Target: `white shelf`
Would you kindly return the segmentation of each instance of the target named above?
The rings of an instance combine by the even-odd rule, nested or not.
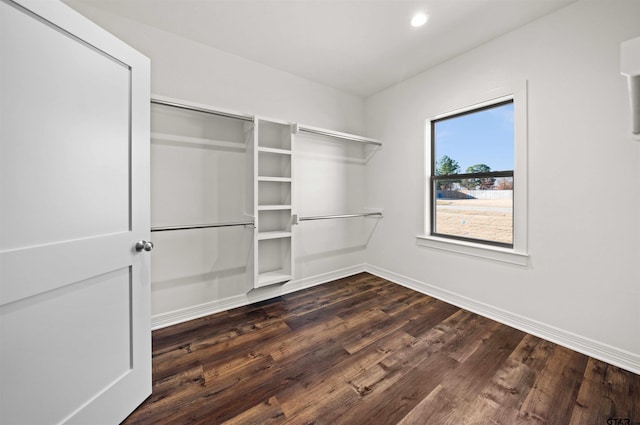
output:
[[[343,141],[351,142],[355,142],[374,145],[381,148],[383,143],[378,140],[362,136],[346,133],[300,124],[295,124],[293,132],[295,133],[302,132],[309,133],[314,135],[327,137]]]
[[[290,155],[292,154],[291,150],[280,149],[264,147],[259,146],[258,148],[258,152],[265,152],[275,154]]]
[[[291,205],[258,205],[257,209],[260,211],[281,210],[289,210],[291,209]]]
[[[253,123],[254,117],[248,114],[236,111],[216,107],[212,107],[208,105],[173,98],[169,97],[152,94],[151,97],[151,104],[157,104],[157,105],[173,107],[188,111],[192,111],[215,115],[223,117],[238,119],[251,122]]]
[[[246,146],[244,143],[202,138],[178,135],[152,132],[151,135],[151,140],[170,142],[186,143],[207,146],[226,148],[230,148],[240,150],[245,150]]]
[[[258,181],[271,182],[284,182],[282,183],[290,182],[292,181],[291,177],[276,177],[262,176],[258,176]]]
[[[292,236],[292,232],[284,231],[270,231],[266,232],[262,232],[258,233],[258,240],[278,239],[281,238],[289,238]]]
[[[282,270],[273,271],[258,274],[258,281],[256,286],[260,287],[279,283],[283,283],[291,280],[291,275],[286,273]]]

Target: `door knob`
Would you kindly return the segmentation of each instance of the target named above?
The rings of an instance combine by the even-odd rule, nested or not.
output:
[[[150,241],[146,241],[142,240],[136,243],[135,248],[137,252],[145,251],[149,252],[150,251],[154,248],[154,244]]]

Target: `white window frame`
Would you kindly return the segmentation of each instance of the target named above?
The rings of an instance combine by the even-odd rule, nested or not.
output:
[[[426,121],[425,128],[425,151],[423,193],[424,198],[423,203],[424,219],[422,233],[417,236],[417,245],[426,247],[519,265],[528,265],[528,197],[527,193],[528,185],[528,170],[527,147],[528,141],[527,84],[526,80],[521,80],[504,84],[494,89],[474,94],[465,95],[461,102],[451,108],[447,108],[445,113],[435,111]],[[435,120],[470,111],[501,102],[512,99],[514,103],[514,172],[513,227],[513,248],[507,248],[486,244],[440,237],[431,235],[431,209],[432,185],[430,185],[432,140],[431,123]]]

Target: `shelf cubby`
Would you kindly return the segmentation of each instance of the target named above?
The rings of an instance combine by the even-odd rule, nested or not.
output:
[[[258,214],[258,240],[276,239],[285,238],[290,238],[292,235],[291,225],[292,225],[291,211],[288,209],[284,209],[280,210],[261,210]]]
[[[258,206],[271,205],[291,205],[291,181],[266,181],[258,179]]]
[[[258,178],[266,178],[270,177],[279,178],[291,178],[291,171],[292,167],[291,154],[284,154],[274,153],[270,151],[266,151],[258,150],[258,156],[257,160],[258,166]]]
[[[278,231],[287,232],[291,232],[292,218],[291,211],[287,209],[281,210],[262,210],[258,212],[258,233],[267,232],[274,232]]]
[[[258,240],[258,266],[256,284],[257,287],[280,283],[285,283],[291,279],[291,237],[286,238],[275,238]]]
[[[258,119],[259,134],[258,139],[258,147],[286,151],[291,151],[291,138],[292,128],[290,124],[286,123],[271,121],[262,119]]]

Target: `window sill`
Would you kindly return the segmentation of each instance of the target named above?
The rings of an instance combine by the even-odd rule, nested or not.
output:
[[[528,262],[528,254],[516,251],[512,249],[491,246],[462,241],[454,240],[426,235],[417,235],[417,245],[446,251],[498,261],[522,266],[526,266]]]

